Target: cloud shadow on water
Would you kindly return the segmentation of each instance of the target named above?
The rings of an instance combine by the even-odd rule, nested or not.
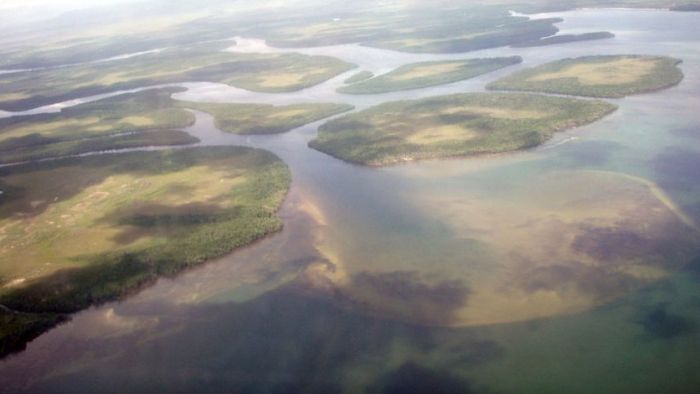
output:
[[[473,393],[471,386],[468,381],[453,375],[449,373],[428,368],[412,362],[407,362],[397,369],[382,376],[373,384],[367,392],[370,394],[468,394]]]
[[[695,330],[696,326],[693,321],[681,315],[670,312],[667,304],[660,304],[648,309],[642,311],[636,321],[644,330],[647,335],[654,339],[659,339],[663,340],[670,339],[680,336]]]
[[[55,374],[31,387],[35,393],[65,392],[88,393],[99,387],[102,393],[188,392],[212,393],[217,392],[274,393],[322,392],[327,393],[341,392],[343,379],[353,366],[365,364],[368,359],[377,362],[377,368],[370,371],[370,381],[381,382],[380,392],[392,393],[401,388],[405,379],[420,387],[434,386],[433,393],[469,393],[469,384],[449,374],[410,364],[386,375],[386,363],[398,342],[410,347],[414,357],[448,351],[447,366],[471,367],[502,357],[503,351],[497,344],[479,339],[475,331],[459,329],[433,328],[370,315],[340,307],[326,295],[300,290],[299,283],[293,283],[246,303],[172,307],[178,311],[162,311],[168,318],[136,336],[132,334],[107,340],[103,338],[89,339],[71,349],[90,349],[99,348],[100,352],[70,354],[71,348],[61,356],[67,366],[72,361],[77,367],[63,374]],[[438,347],[446,337],[455,345],[451,348]],[[174,322],[172,316],[180,316]]]

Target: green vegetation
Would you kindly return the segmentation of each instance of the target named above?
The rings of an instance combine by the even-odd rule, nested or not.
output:
[[[312,122],[320,120],[336,114],[352,110],[354,106],[343,104],[323,103],[277,106],[262,104],[223,103],[208,103],[180,102],[181,106],[206,112],[214,116],[217,127],[224,131],[236,134],[272,134],[285,132]]]
[[[183,89],[164,88],[122,95],[63,109],[61,113],[25,116],[0,119],[0,164],[15,163],[48,158],[61,157],[99,151],[155,146],[187,145],[197,143],[198,139],[178,129],[192,125],[194,121],[194,115],[185,109],[195,109],[210,113],[215,116],[218,127],[229,132],[239,134],[265,134],[280,133],[352,109],[351,105],[327,103],[278,106],[259,104],[227,104],[184,102],[171,99],[170,95]]]
[[[261,20],[244,35],[264,38],[273,46],[292,48],[357,43],[368,46],[415,53],[459,53],[535,41],[556,34],[559,29],[554,25],[562,20],[556,18],[538,19],[510,15],[509,10],[528,13],[560,11],[586,7],[664,8],[689,9],[700,4],[698,0],[675,1],[671,0],[570,0],[494,1],[481,0],[458,3],[445,1],[426,3],[417,1],[381,4],[363,1],[354,2],[351,9],[341,6],[335,9],[324,4],[327,13],[316,11],[303,16],[293,12],[286,14],[283,20]]]
[[[531,40],[555,34],[557,29],[550,24],[529,21],[525,18],[508,16],[508,9],[523,12],[545,12],[587,7],[616,7],[671,8],[677,10],[698,10],[699,0],[573,0],[493,1],[479,0],[457,5],[452,2],[429,3],[405,2],[399,8],[393,3],[382,4],[366,1],[353,2],[352,7],[340,2],[309,3],[314,12],[299,12],[299,3],[280,4],[277,13],[250,12],[250,7],[244,11],[240,3],[218,2],[203,8],[195,2],[164,3],[137,8],[136,4],[120,10],[112,8],[108,14],[84,11],[89,15],[79,16],[69,13],[55,20],[28,25],[25,21],[15,32],[8,31],[1,40],[0,69],[14,69],[53,66],[96,60],[143,51],[187,45],[237,36],[268,38],[271,43],[297,47],[355,42],[372,45],[389,45],[398,50],[404,46],[410,51],[459,51],[470,48],[509,45],[522,40]],[[400,40],[417,40],[419,45],[407,45]],[[9,28],[11,20],[7,20],[4,27]],[[339,14],[344,16],[339,20],[334,20]],[[449,31],[456,33],[450,38]]]
[[[199,138],[194,137],[183,131],[177,130],[158,130],[154,131],[130,133],[85,139],[50,143],[31,146],[24,146],[4,152],[0,158],[0,164],[18,163],[51,158],[56,158],[95,152],[137,148],[152,146],[173,146],[194,144],[200,142]]]
[[[480,5],[470,5],[467,13],[465,8],[455,10],[453,7],[436,7],[422,8],[418,11],[412,10],[381,9],[355,15],[332,22],[325,18],[313,23],[291,20],[287,22],[260,26],[256,30],[257,35],[264,36],[271,45],[282,47],[302,47],[352,43],[359,43],[374,47],[414,53],[457,53],[509,45],[517,42],[531,40],[552,35],[559,31],[553,24],[562,21],[557,18],[532,20],[528,18],[510,16],[507,7],[495,7]]]
[[[180,145],[196,143],[197,139],[178,129],[192,125],[194,121],[194,115],[183,109],[175,107],[170,95],[181,90],[172,88],[150,90],[137,93],[127,94],[63,109],[60,113],[25,116],[0,119],[0,163],[12,163],[52,157],[58,157],[104,150],[153,146]]]
[[[320,127],[318,137],[309,144],[313,148],[350,162],[374,166],[391,164],[411,160],[513,151],[538,145],[550,138],[554,132],[592,122],[615,110],[616,106],[605,102],[527,94],[471,93],[436,97],[419,100],[387,103],[330,121]]]
[[[344,83],[349,84],[360,82],[364,81],[373,77],[374,77],[374,73],[366,70],[365,71],[361,71],[353,75],[345,80]]]
[[[222,255],[280,229],[282,224],[276,213],[287,192],[290,176],[287,167],[273,154],[260,150],[238,147],[211,147],[170,151],[144,152],[69,159],[0,169],[0,262],[0,278],[0,305],[22,313],[47,314],[46,318],[75,311],[123,296],[163,275],[172,275],[186,268]],[[17,338],[14,333],[4,331],[1,338]],[[32,318],[26,322],[33,327],[37,320]],[[12,323],[23,327],[23,318]],[[3,343],[3,348],[15,345]]]
[[[700,5],[699,0],[568,0],[564,1],[556,0],[536,0],[525,3],[510,3],[514,10],[530,13],[560,11],[564,11],[585,8],[644,8],[667,9],[674,10],[679,7],[683,7],[689,5]],[[506,0],[503,5],[509,4]]]
[[[468,21],[469,25],[461,26],[450,26],[458,30],[450,32],[445,25],[436,33],[436,28],[432,25],[427,32],[404,34],[398,34],[391,38],[368,43],[368,45],[381,48],[416,53],[458,53],[511,45],[523,41],[529,41],[555,34],[559,31],[555,24],[563,20],[556,18],[530,20],[526,18],[514,17],[505,17],[499,20],[495,19],[488,19],[481,21]]]
[[[65,320],[64,315],[50,314],[35,314],[14,312],[10,310],[6,310],[0,306],[0,357],[4,357],[8,354],[24,350],[26,344],[46,331]]]
[[[683,72],[677,67],[681,60],[667,57],[632,55],[613,55],[611,56],[593,56],[562,60],[546,64],[519,72],[489,84],[486,88],[494,90],[508,90],[541,92],[596,97],[620,98],[629,95],[654,91],[677,85],[683,78]]]
[[[274,93],[294,91],[313,86],[351,69],[355,66],[327,56],[309,56],[291,53],[279,54],[251,54],[222,52],[228,45],[217,43],[167,50],[127,59],[69,67],[0,75],[0,109],[11,111],[25,110],[76,98],[149,86],[196,81],[222,83],[253,91]]]
[[[592,32],[590,33],[557,35],[530,41],[526,41],[513,44],[512,47],[520,48],[525,47],[533,47],[568,43],[573,42],[594,40],[614,38],[615,34],[608,32]]]
[[[672,6],[670,9],[674,11],[696,12],[700,11],[700,3],[697,3],[693,4],[689,4]]]
[[[102,22],[98,29],[90,29],[82,33],[74,16],[65,15],[69,22],[65,26],[66,30],[43,38],[40,43],[32,42],[33,37],[18,37],[22,42],[15,51],[5,51],[0,59],[0,66],[4,69],[20,69],[63,66],[69,64],[101,61],[105,59],[170,48],[217,40],[227,39],[235,35],[232,29],[224,23],[212,23],[211,19],[204,24],[196,20],[196,14],[177,17],[162,15],[141,16],[151,23],[146,23],[131,10],[126,20],[112,19],[114,26],[110,26],[106,18],[99,18]],[[42,22],[39,34],[51,34],[56,27]],[[63,37],[62,34],[68,33],[69,38]],[[235,41],[231,40],[228,45],[234,45]]]
[[[414,89],[450,83],[467,79],[522,62],[522,58],[518,56],[503,58],[470,59],[451,61],[421,62],[402,66],[390,72],[362,82],[339,88],[337,92],[351,94],[372,94]]]

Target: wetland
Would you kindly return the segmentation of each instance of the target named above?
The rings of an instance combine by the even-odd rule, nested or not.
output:
[[[376,18],[349,12],[304,19],[291,12],[272,22],[235,25],[237,46],[220,45],[208,56],[254,59],[302,58],[315,66],[319,55],[340,66],[301,90],[262,92],[232,82],[229,68],[216,78],[177,79],[127,84],[143,92],[102,91],[114,94],[94,101],[63,102],[57,97],[16,107],[45,113],[3,114],[0,143],[25,143],[30,153],[44,149],[27,143],[39,137],[49,146],[136,131],[144,136],[163,130],[183,132],[193,141],[178,147],[154,145],[103,154],[90,147],[75,156],[0,167],[0,341],[3,353],[14,353],[0,361],[0,392],[63,393],[116,392],[263,392],[386,393],[412,390],[455,393],[694,393],[699,386],[697,344],[700,339],[698,260],[700,253],[700,191],[696,179],[700,156],[700,26],[694,13],[644,9],[580,9],[523,16],[498,7],[469,14],[449,7],[415,11],[377,3]],[[684,77],[671,87],[601,100],[532,93],[487,92],[486,87],[498,80],[560,61],[604,56],[628,59],[630,54],[683,61],[669,65]],[[410,119],[389,138],[374,140],[378,127],[365,130],[357,145],[364,153],[377,143],[405,144],[412,136],[429,145],[466,127],[496,130],[504,140],[536,131],[537,143],[517,137],[506,153],[414,162],[384,167],[356,165],[308,147],[329,136],[330,127],[370,114],[390,125]],[[348,78],[363,70],[379,76],[412,64],[521,56],[522,63],[464,80],[405,91],[356,96],[336,93]],[[615,38],[529,47],[512,44],[550,37],[557,29],[563,36],[610,30]],[[394,163],[393,155],[364,156],[367,162]],[[0,81],[29,80],[29,74],[0,74]],[[620,2],[611,4],[665,6],[664,2]],[[456,127],[436,136],[434,122]],[[461,112],[435,115],[458,101]],[[630,76],[616,67],[606,68],[617,79]],[[530,12],[550,8],[534,0]],[[490,29],[488,38],[464,37]],[[224,30],[224,15],[211,24]],[[423,112],[417,103],[437,106]],[[597,6],[598,0],[571,4]],[[451,140],[445,146],[467,149]],[[429,124],[414,120],[424,113]],[[241,78],[258,78],[246,70]],[[57,107],[34,108],[49,102]]]
[[[488,88],[494,90],[511,90],[541,92],[595,97],[618,98],[630,95],[651,92],[671,87],[679,83],[683,78],[683,72],[677,67],[682,61],[676,58],[633,55],[616,55],[614,56],[595,56],[561,60],[522,71],[489,84]]]
[[[355,83],[345,81],[351,85],[337,89],[339,93],[352,94],[372,94],[415,89],[451,83],[470,78],[522,62],[522,58],[516,56],[508,58],[480,59],[471,59],[460,61],[444,61],[409,64],[387,73],[375,77],[359,74],[368,78]],[[357,78],[356,76],[350,78]]]
[[[537,146],[551,138],[554,132],[593,122],[616,110],[616,106],[602,101],[591,101],[527,94],[501,94],[473,93],[460,95],[441,96],[414,101],[391,102],[330,121],[319,128],[318,137],[309,143],[310,147],[350,162],[375,166],[424,159],[466,156],[479,154],[508,152]]]

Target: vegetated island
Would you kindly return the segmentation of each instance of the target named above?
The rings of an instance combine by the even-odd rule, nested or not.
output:
[[[351,105],[327,103],[302,104],[277,106],[263,104],[215,103],[184,102],[172,99],[170,95],[185,90],[181,88],[162,88],[116,96],[63,109],[60,113],[20,116],[0,119],[0,164],[18,163],[50,158],[56,158],[100,151],[156,146],[188,145],[198,143],[199,139],[180,129],[193,125],[195,117],[188,109],[195,109],[210,113],[216,118],[217,126],[225,131],[238,134],[266,134],[279,133],[353,109]]]
[[[527,91],[595,97],[619,98],[629,95],[655,91],[677,85],[685,77],[678,66],[682,60],[667,57],[636,55],[606,55],[604,56],[591,56],[560,60],[518,72],[489,84],[487,88],[493,90]]]
[[[273,154],[262,150],[240,147],[202,147],[185,149],[117,154],[65,159],[0,169],[0,228],[4,229],[0,243],[0,323],[0,355],[23,348],[24,342],[59,321],[63,316],[100,303],[120,298],[162,276],[173,275],[186,268],[226,254],[280,229],[283,224],[276,214],[289,188],[290,174],[286,165]]]
[[[350,84],[359,82],[364,81],[371,78],[375,75],[372,71],[365,70],[354,74],[350,77],[345,80],[344,83],[346,84]]]
[[[693,3],[695,4],[690,4],[676,5],[671,7],[670,10],[673,11],[695,12],[700,12],[700,3]]]
[[[0,109],[8,111],[21,111],[82,97],[151,86],[189,82],[210,82],[226,84],[251,91],[273,93],[296,91],[316,85],[357,66],[328,56],[311,56],[295,53],[269,54],[222,52],[228,45],[217,43],[183,48],[175,48],[130,58],[105,62],[0,75],[1,90],[0,95]]]
[[[573,34],[565,34],[552,36],[534,40],[519,42],[511,45],[511,47],[518,48],[543,46],[568,43],[583,41],[597,40],[604,39],[614,38],[615,34],[608,32],[589,32],[591,33]]]
[[[373,12],[359,13],[335,20],[322,19],[314,21],[290,18],[284,21],[272,23],[263,23],[255,29],[271,46],[292,48],[357,43],[372,47],[412,53],[458,53],[510,45],[517,42],[532,40],[556,34],[559,30],[554,24],[563,21],[559,18],[531,19],[527,17],[511,15],[509,11],[516,5],[470,4],[451,7],[436,7],[427,3],[401,10],[391,7],[383,8],[373,4]]]
[[[285,132],[303,125],[354,109],[353,105],[329,103],[318,103],[277,106],[265,104],[223,103],[179,102],[180,106],[206,112],[214,116],[216,125],[220,129],[227,132],[237,134],[273,134]]]
[[[352,163],[374,166],[388,165],[407,161],[513,151],[536,146],[550,138],[554,132],[590,123],[603,117],[616,109],[615,105],[599,100],[589,100],[518,93],[469,93],[434,97],[419,100],[391,102],[329,121],[319,128],[318,137],[309,143],[310,147]]]
[[[355,94],[373,94],[422,88],[455,82],[467,79],[522,62],[522,58],[518,56],[511,57],[457,60],[415,63],[402,66],[388,73],[357,83],[337,89],[338,93]]]
[[[169,95],[185,90],[176,88],[163,88],[121,95],[64,109],[59,113],[22,116],[0,119],[0,164],[13,163],[99,151],[154,146],[184,145],[198,143],[198,139],[179,129],[192,125],[195,119],[193,114],[181,108],[176,107]]]

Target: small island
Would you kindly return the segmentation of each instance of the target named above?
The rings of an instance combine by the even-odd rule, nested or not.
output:
[[[700,4],[695,3],[693,4],[689,4],[675,5],[670,7],[671,12],[672,11],[689,12],[700,12]]]
[[[295,128],[353,109],[353,105],[328,103],[296,104],[292,105],[278,106],[263,104],[231,103],[214,103],[180,102],[180,106],[209,113],[215,118],[216,126],[223,131],[236,134],[274,134],[286,132]]]
[[[364,81],[373,77],[374,77],[374,73],[370,71],[364,70],[366,71],[361,71],[354,74],[348,78],[343,82],[346,84],[351,84]]]
[[[682,60],[668,57],[636,55],[606,55],[604,56],[591,56],[560,60],[518,72],[489,84],[486,88],[494,90],[525,91],[607,98],[620,98],[630,95],[651,92],[677,85],[683,78],[683,73],[678,66]]]
[[[513,57],[457,60],[415,63],[402,66],[388,73],[340,88],[336,91],[347,94],[373,94],[415,89],[451,83],[467,79],[522,62],[522,58],[518,56]]]
[[[360,112],[351,114],[329,121],[320,127],[318,137],[309,143],[310,147],[346,161],[363,165],[380,166],[421,159],[452,157],[513,151],[537,146],[551,137],[554,132],[593,122],[614,111],[618,107],[605,101],[569,98],[517,93],[470,93],[435,97],[418,100],[386,103]]]
[[[195,119],[192,113],[174,105],[175,101],[170,98],[171,94],[185,89],[163,88],[121,95],[64,109],[60,113],[23,116],[0,119],[0,164],[4,164],[81,154],[90,152],[152,146],[162,146],[185,145],[197,143],[198,139],[181,130],[193,124]]]
[[[583,41],[597,40],[604,39],[614,38],[615,34],[608,32],[590,32],[592,33],[574,34],[565,34],[552,36],[533,40],[520,42],[512,44],[511,47],[518,48],[543,46],[568,43]]]
[[[29,72],[22,72],[0,75],[3,88],[0,92],[0,110],[11,111],[21,111],[83,97],[159,85],[192,82],[205,82],[220,83],[255,92],[276,93],[296,91],[314,86],[357,67],[352,64],[327,56],[310,56],[297,53],[266,54],[224,52],[229,43],[211,43],[182,48],[175,48],[131,58],[107,62],[78,65],[70,67],[41,69]]]
[[[60,321],[67,314],[127,295],[161,276],[175,274],[189,267],[226,254],[280,229],[283,224],[276,214],[289,188],[290,174],[287,166],[274,155],[262,150],[239,147],[209,147],[72,158],[0,169],[0,228],[4,229],[0,243],[0,334],[0,349],[3,353],[22,349],[23,343]]]

